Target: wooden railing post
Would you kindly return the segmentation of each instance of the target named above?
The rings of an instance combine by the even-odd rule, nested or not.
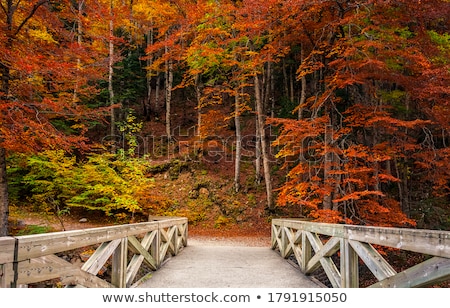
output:
[[[120,243],[113,253],[112,258],[112,270],[111,283],[115,286],[119,288],[125,288],[126,286],[127,259],[127,250],[128,252],[127,243],[127,238],[122,238]]]
[[[281,244],[280,251],[281,255],[283,258],[287,258],[288,244],[289,242],[286,231],[286,227],[285,226],[281,226],[280,228],[281,236]]]
[[[183,223],[183,229],[184,235],[183,233],[182,243],[185,248],[188,244],[188,223],[187,221]]]
[[[344,238],[345,239],[341,239],[341,245],[340,250],[341,254],[340,258],[341,286],[343,288],[359,288],[359,275],[358,258],[357,254],[350,244],[348,240]]]
[[[178,236],[179,232],[178,225],[175,225],[171,228],[173,228],[173,234],[171,239],[173,247],[173,255],[177,255],[179,250],[178,241]]]
[[[312,256],[312,247],[310,242],[309,241],[305,232],[303,232],[301,236],[302,236],[301,246],[302,248],[302,258],[300,263],[300,267],[302,272],[305,273],[307,268],[308,262],[311,260]]]
[[[161,233],[159,225],[158,228],[155,232],[157,232],[156,233],[152,241],[150,251],[151,256],[153,257],[156,263],[156,267],[157,269],[160,267],[161,263],[160,253],[161,239]]]
[[[0,240],[0,288],[6,288],[15,287],[15,280],[16,282],[15,276],[14,265],[16,254],[17,254],[16,249],[16,240],[12,237],[1,237]]]

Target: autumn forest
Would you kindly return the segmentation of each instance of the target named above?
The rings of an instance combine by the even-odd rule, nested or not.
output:
[[[450,0],[240,0],[0,0],[0,235],[8,234],[9,216],[20,208],[62,217],[81,211],[125,223],[150,215],[186,215],[191,222],[200,225],[212,215],[215,228],[252,221],[254,216],[267,221],[274,216],[302,217],[321,222],[450,230]]]

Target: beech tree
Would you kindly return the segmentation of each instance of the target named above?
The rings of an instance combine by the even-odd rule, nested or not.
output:
[[[70,150],[75,148],[88,149],[88,140],[83,135],[87,129],[85,119],[101,116],[101,112],[90,110],[79,101],[96,91],[87,81],[102,78],[102,68],[97,61],[95,49],[87,44],[80,44],[70,25],[76,23],[78,16],[72,12],[71,1],[61,1],[57,3],[47,0],[23,1],[2,0],[0,8],[0,71],[1,77],[0,110],[0,200],[0,235],[6,235],[8,231],[8,220],[9,210],[6,173],[6,158],[9,152],[33,152],[48,148],[59,148]]]
[[[143,1],[135,4],[135,9],[137,18],[146,23],[152,35],[152,39],[146,49],[147,56],[143,58],[149,60],[147,70],[152,74],[164,73],[164,89],[165,111],[166,136],[169,141],[172,140],[171,110],[172,102],[172,93],[174,89],[174,71],[180,62],[184,40],[185,28],[187,16],[186,3],[183,1],[178,2],[166,1]]]
[[[424,116],[420,112],[425,101],[437,101],[447,96],[448,90],[441,86],[448,81],[448,72],[440,71],[440,81],[427,78],[427,72],[436,69],[423,46],[430,38],[422,32],[431,25],[421,10],[413,9],[410,2],[387,3],[382,1],[374,1],[363,6],[359,1],[325,1],[311,3],[303,7],[302,30],[313,44],[298,70],[298,79],[307,78],[311,89],[309,98],[298,109],[303,113],[299,120],[273,120],[284,129],[276,143],[284,147],[277,155],[286,159],[286,165],[291,165],[287,181],[282,188],[279,201],[280,205],[295,204],[301,206],[302,212],[323,221],[334,222],[349,222],[363,224],[394,225],[414,224],[405,210],[410,199],[404,199],[409,175],[402,172],[402,168],[412,168],[409,160],[425,149],[420,142],[421,132],[425,132],[429,141],[436,139],[428,129],[438,124],[435,117]],[[432,3],[443,10],[438,13],[435,9],[431,20],[438,21],[441,12],[448,11],[448,4],[444,1],[416,2],[417,7],[424,10]],[[389,187],[398,186],[399,199],[387,192]],[[424,89],[432,89],[438,92],[431,95]],[[417,84],[425,85],[418,92]]]
[[[413,213],[422,211],[423,203],[442,202],[446,207],[450,184],[449,117],[450,73],[450,2],[446,0],[352,1],[330,0],[319,1],[247,0],[240,1],[142,0],[127,1],[97,0],[63,1],[22,1],[2,0],[0,15],[0,52],[1,98],[0,164],[4,173],[4,160],[9,151],[39,151],[57,144],[66,149],[85,146],[83,119],[88,116],[82,102],[95,91],[92,80],[98,80],[109,73],[109,103],[116,101],[119,89],[112,86],[121,46],[144,45],[147,54],[139,60],[147,61],[147,105],[154,97],[156,110],[160,86],[164,88],[166,137],[172,139],[172,93],[181,87],[190,88],[197,101],[198,136],[202,142],[208,134],[218,133],[211,127],[230,120],[234,123],[234,190],[239,192],[241,171],[243,111],[251,114],[255,132],[255,176],[257,184],[264,177],[268,209],[286,206],[298,209],[298,213],[321,221],[403,226],[414,224]],[[282,163],[286,177],[280,187],[274,182],[272,149],[277,149],[277,164]],[[1,192],[3,203],[2,225],[7,215],[7,190],[4,184]],[[278,126],[277,139],[270,148],[269,128]],[[134,32],[136,41],[121,39],[115,34]],[[101,16],[107,16],[112,25],[103,21]],[[0,174],[1,184],[7,183],[4,175]],[[152,94],[152,84],[156,81],[156,93]]]

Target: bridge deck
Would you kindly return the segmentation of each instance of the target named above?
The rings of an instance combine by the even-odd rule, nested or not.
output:
[[[139,286],[143,288],[151,287],[156,288],[315,288],[320,287],[303,274],[269,247],[230,246],[225,243],[209,243],[190,239],[187,246],[175,257],[171,259],[163,266],[152,274],[151,278]]]

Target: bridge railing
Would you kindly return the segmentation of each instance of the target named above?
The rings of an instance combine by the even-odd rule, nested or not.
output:
[[[182,247],[187,246],[188,218],[170,217],[150,217],[149,222],[131,224],[33,235],[6,237],[0,237],[0,287],[13,288],[45,281],[57,281],[58,286],[97,287],[133,287],[148,278],[148,272],[159,268],[166,258],[177,254]],[[85,262],[69,262],[67,252],[81,250],[88,246],[90,251]],[[141,267],[146,268],[143,273]]]
[[[336,288],[360,287],[360,263],[364,264],[378,281],[369,287],[422,287],[434,285],[450,279],[450,232],[444,231],[396,228],[372,227],[349,225],[317,223],[296,219],[273,219],[271,245],[273,250],[278,250],[283,258],[294,258],[303,274],[310,275],[321,267],[332,286]],[[381,246],[424,254],[424,261],[400,272],[395,270],[377,249]]]

